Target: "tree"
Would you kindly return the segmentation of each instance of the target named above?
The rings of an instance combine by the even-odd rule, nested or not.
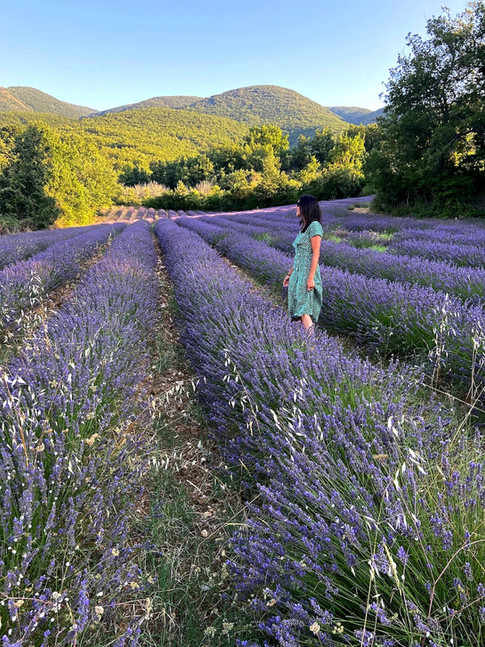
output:
[[[308,137],[302,134],[298,136],[297,142],[297,146],[291,151],[291,166],[295,169],[300,170],[306,167],[310,162],[312,158],[312,154],[311,150],[312,140]]]
[[[330,129],[328,127],[323,129],[317,129],[310,143],[311,152],[320,164],[325,165],[330,159],[331,152],[335,144],[333,135]]]
[[[448,8],[443,14],[427,21],[428,40],[424,40],[418,35],[408,35],[407,42],[412,52],[407,56],[399,55],[397,67],[391,70],[387,87],[385,116],[378,119],[380,130],[380,143],[370,152],[365,168],[367,179],[374,188],[381,204],[389,206],[427,204],[438,210],[454,205],[470,203],[485,184],[485,3],[481,2],[470,2],[464,12],[452,19]]]
[[[52,170],[46,186],[46,192],[54,198],[60,210],[60,215],[56,223],[61,226],[69,226],[79,224],[91,224],[99,208],[110,205],[118,187],[117,180],[117,175],[108,159],[102,154],[94,143],[82,136],[72,133],[68,135],[60,136],[54,132],[49,132],[48,138],[51,155]]]
[[[361,170],[363,161],[365,154],[364,136],[361,132],[353,136],[343,133],[337,140],[330,154],[330,163],[346,167],[351,167],[357,171]]]
[[[288,134],[283,132],[280,127],[270,124],[251,127],[248,134],[244,139],[250,148],[254,149],[260,146],[264,147],[271,146],[275,155],[278,156],[284,151],[289,148]]]
[[[34,228],[44,228],[54,223],[59,214],[59,210],[55,198],[49,195],[46,189],[53,173],[51,151],[47,135],[46,128],[32,125],[16,136],[11,154],[10,161],[6,164],[0,177],[0,214],[16,219],[25,225]]]

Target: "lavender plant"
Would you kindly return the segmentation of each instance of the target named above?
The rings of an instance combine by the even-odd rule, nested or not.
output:
[[[485,231],[483,227],[471,225],[466,226],[455,223],[452,225],[438,225],[427,230],[417,229],[414,227],[403,229],[395,235],[395,241],[424,241],[437,242],[449,244],[479,246],[485,244]]]
[[[33,232],[17,234],[13,234],[0,237],[0,270],[10,264],[27,258],[46,249],[53,244],[80,234],[86,230],[80,227],[55,230],[45,230]]]
[[[112,237],[124,229],[124,224],[112,225],[105,225],[86,229],[74,237],[59,241],[26,261],[20,261],[4,268],[0,273],[0,330],[13,324],[21,312],[32,307],[37,303],[40,296],[56,288],[76,276],[80,270],[80,264],[94,254],[97,248],[108,241]]]
[[[426,360],[428,373],[454,383],[456,394],[473,399],[484,397],[485,343],[485,320],[482,306],[466,306],[462,301],[427,287],[366,277],[334,268],[322,267],[323,304],[319,322],[333,332],[347,334],[359,343],[383,355],[419,355]],[[179,219],[177,223],[198,233],[234,262],[247,270],[261,282],[278,285],[293,261],[290,257],[260,241],[193,219]]]
[[[431,402],[425,407],[418,406],[412,394],[414,379],[404,378],[409,390],[398,379],[406,374],[393,367],[388,371],[344,354],[339,344],[322,334],[313,340],[287,322],[286,314],[254,294],[246,280],[236,274],[190,232],[178,231],[172,222],[159,222],[155,227],[176,292],[187,351],[202,379],[202,394],[210,413],[215,435],[231,464],[239,465],[249,488],[259,487],[256,502],[248,507],[248,521],[234,536],[231,567],[238,593],[237,605],[247,603],[248,617],[257,617],[253,634],[240,637],[238,645],[380,645],[389,647],[478,644],[485,638],[484,619],[485,586],[483,567],[484,551],[482,506],[485,496],[483,473],[483,439],[453,426],[453,419]],[[201,223],[199,231],[211,226]]]
[[[140,478],[143,466],[139,458],[143,440],[129,432],[136,415],[140,384],[149,370],[146,337],[155,313],[157,293],[154,269],[156,258],[147,223],[141,222],[129,227],[114,241],[106,255],[90,269],[73,296],[38,332],[31,344],[2,373],[0,396],[3,405],[0,415],[0,566],[1,570],[0,615],[4,646],[94,644],[136,645],[143,608],[131,618],[117,612],[141,587],[140,573],[133,558],[134,547],[129,535],[130,521],[142,493]]]
[[[404,240],[393,242],[389,250],[396,253],[417,256],[434,260],[443,260],[450,261],[458,265],[468,267],[476,267],[483,268],[485,265],[485,250],[483,246],[461,245],[433,240]]]

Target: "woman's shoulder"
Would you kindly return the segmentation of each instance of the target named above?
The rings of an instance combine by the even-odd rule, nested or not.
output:
[[[308,227],[307,231],[310,237],[312,237],[316,235],[323,237],[323,230],[321,224],[317,221],[312,221]]]

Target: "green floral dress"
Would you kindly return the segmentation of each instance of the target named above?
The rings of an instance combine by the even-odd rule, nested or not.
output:
[[[304,233],[300,232],[297,236],[293,243],[295,254],[293,267],[293,271],[290,277],[288,289],[288,309],[290,316],[294,319],[300,318],[304,313],[310,315],[314,323],[318,321],[322,303],[322,286],[320,270],[318,265],[314,277],[315,289],[308,290],[307,286],[307,282],[311,266],[312,255],[311,238],[316,235],[323,237],[323,231],[319,222],[313,221],[308,227]]]

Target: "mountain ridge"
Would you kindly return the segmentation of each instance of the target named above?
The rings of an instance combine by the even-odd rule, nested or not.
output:
[[[3,92],[3,96],[7,99],[13,98],[22,105],[12,111],[52,113],[68,117],[75,117],[86,116],[96,111],[91,108],[62,101],[53,96],[35,88],[28,86],[10,86],[6,88],[0,88]],[[6,110],[3,106],[1,109]]]
[[[252,125],[259,125],[263,123],[275,123],[292,134],[293,139],[301,133],[306,134],[317,127],[327,126],[336,131],[343,129],[347,123],[356,124],[368,124],[383,112],[382,108],[374,111],[356,106],[324,106],[291,89],[273,85],[253,85],[229,90],[206,98],[190,95],[161,95],[130,104],[126,104],[100,111],[87,107],[62,101],[53,96],[28,86],[20,86],[0,87],[0,111],[51,113],[71,117],[83,118],[151,107],[162,107],[176,109],[190,110],[227,117]]]

